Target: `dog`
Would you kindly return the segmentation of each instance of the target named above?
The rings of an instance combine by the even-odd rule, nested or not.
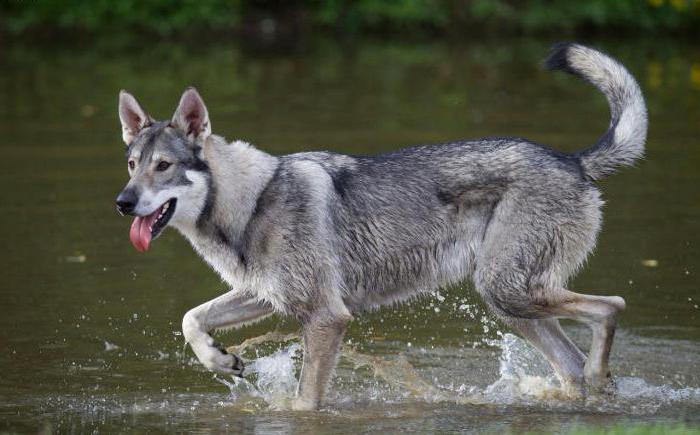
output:
[[[214,341],[211,331],[239,327],[274,314],[294,316],[301,323],[304,351],[302,368],[293,409],[318,410],[335,366],[345,330],[354,316],[384,305],[392,305],[470,278],[475,288],[494,314],[546,356],[564,386],[581,394],[608,390],[612,382],[608,364],[617,318],[626,305],[623,297],[580,294],[567,289],[566,284],[594,248],[601,225],[601,194],[595,182],[643,156],[648,124],[645,103],[639,86],[623,65],[601,52],[572,42],[553,46],[545,67],[571,73],[595,85],[607,98],[611,111],[610,127],[590,149],[566,154],[520,138],[489,138],[407,148],[376,156],[355,156],[313,151],[275,157],[243,141],[230,142],[212,133],[208,110],[195,88],[186,89],[170,121],[156,121],[125,91],[119,92],[119,111],[130,179],[116,201],[119,213],[135,216],[129,234],[136,250],[145,252],[167,226],[175,227],[232,290],[185,313],[182,323],[183,336],[202,364],[214,372],[242,376],[243,362]],[[583,322],[592,329],[592,344],[586,357],[560,328],[560,317]]]

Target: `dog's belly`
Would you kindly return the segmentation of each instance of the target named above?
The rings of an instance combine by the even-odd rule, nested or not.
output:
[[[344,273],[347,289],[345,303],[351,311],[357,312],[405,301],[445,286],[458,283],[469,278],[474,270],[476,257],[480,248],[488,221],[488,213],[480,210],[467,215],[440,240],[392,252],[388,250],[388,255],[355,264],[345,269]]]
[[[426,258],[419,263],[396,265],[405,260],[397,259],[388,260],[388,264],[378,270],[368,271],[375,274],[365,281],[365,286],[358,287],[354,296],[345,302],[353,312],[377,308],[383,305],[389,305],[405,301],[448,285],[456,283],[468,278],[473,268],[473,260],[475,256],[468,243],[458,241],[452,244],[437,246],[408,253],[408,256]],[[393,276],[391,268],[396,268],[402,276]]]

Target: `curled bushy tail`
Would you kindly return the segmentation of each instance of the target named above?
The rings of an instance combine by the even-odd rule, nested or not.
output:
[[[611,120],[609,129],[592,147],[577,154],[586,174],[593,179],[599,179],[614,172],[617,167],[631,165],[644,154],[644,147],[647,131],[647,114],[644,99],[637,83],[630,73],[620,63],[599,51],[574,43],[561,43],[554,46],[545,64],[549,70],[562,70],[580,77],[597,87],[607,98],[611,111]]]

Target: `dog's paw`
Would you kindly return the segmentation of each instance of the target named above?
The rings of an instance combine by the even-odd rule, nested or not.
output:
[[[243,360],[238,356],[234,354],[228,352],[226,348],[222,344],[218,342],[214,342],[214,347],[219,350],[223,354],[232,357],[233,363],[229,366],[233,372],[231,373],[239,377],[243,377],[243,374],[245,367]]]
[[[241,358],[236,355],[228,353],[224,347],[218,343],[214,342],[210,345],[204,346],[195,349],[195,353],[202,364],[209,370],[218,373],[242,377],[244,370],[244,364]]]
[[[615,380],[612,376],[611,372],[607,371],[604,376],[602,375],[595,377],[587,376],[585,385],[586,393],[588,398],[596,397],[602,399],[611,399],[617,394],[617,386]]]

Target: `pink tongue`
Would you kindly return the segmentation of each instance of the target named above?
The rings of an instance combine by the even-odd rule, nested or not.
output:
[[[130,239],[134,247],[140,252],[144,252],[148,250],[151,242],[151,228],[162,208],[158,208],[156,211],[149,215],[144,217],[136,217],[131,225],[130,234]]]

